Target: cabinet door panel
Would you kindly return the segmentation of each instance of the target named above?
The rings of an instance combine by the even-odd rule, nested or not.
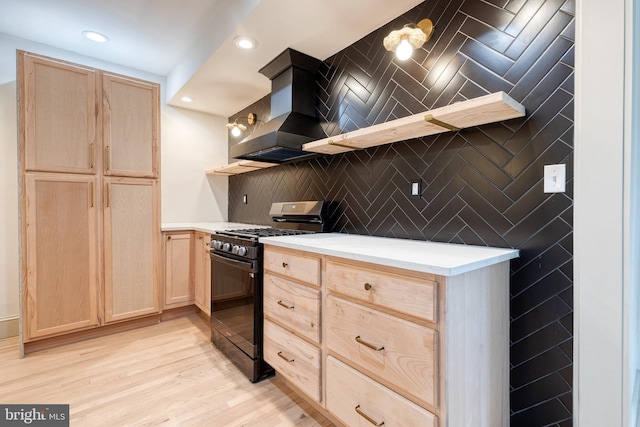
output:
[[[153,180],[126,178],[105,179],[104,200],[105,208],[104,212],[105,270],[105,321],[110,322],[160,312],[159,287],[160,230],[157,211],[157,182]]]
[[[382,424],[387,427],[437,427],[438,419],[434,414],[406,399],[334,358],[330,356],[327,360],[327,409],[347,425],[352,426],[366,426]]]
[[[168,234],[165,239],[165,291],[164,304],[165,308],[169,308],[187,305],[194,303],[194,297],[195,289],[194,285],[193,250],[194,245],[193,233],[181,233],[179,234]]]
[[[402,390],[401,394],[407,394],[428,407],[436,407],[438,403],[438,357],[437,334],[435,330],[344,300],[329,294],[326,301],[327,344],[329,350],[367,371],[373,376],[378,376],[382,382],[392,389]]]
[[[103,78],[103,118],[105,174],[110,175],[143,177],[158,177],[158,121],[159,89],[157,85],[104,73]]]
[[[20,100],[21,120],[24,131],[24,155],[26,170],[41,171],[86,173],[94,173],[96,141],[96,74],[95,70],[28,54],[22,54],[23,70]]]
[[[278,321],[291,330],[318,343],[320,342],[320,312],[321,298],[319,290],[267,273],[264,273],[264,315]]]
[[[24,316],[26,340],[92,327],[98,325],[97,292],[98,281],[96,241],[97,233],[95,190],[95,178],[86,176],[55,174],[27,174],[25,178],[26,190],[26,261],[27,273],[24,291]]]
[[[264,270],[270,271],[297,280],[316,286],[320,286],[320,273],[321,265],[320,258],[316,256],[296,251],[291,251],[280,249],[276,249],[269,247],[264,250]]]
[[[294,384],[316,401],[320,402],[322,397],[321,386],[321,350],[266,319],[264,325],[264,358],[278,373]]]
[[[209,253],[209,243],[211,239],[211,235],[204,233],[196,232],[196,251],[194,259],[194,266],[195,270],[194,275],[194,284],[195,290],[194,299],[196,306],[202,310],[205,314],[210,315],[211,295],[211,263]]]

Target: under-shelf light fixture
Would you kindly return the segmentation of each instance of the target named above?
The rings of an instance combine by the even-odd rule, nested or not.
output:
[[[243,133],[243,132],[247,130],[247,126],[241,123],[238,123],[239,120],[246,120],[248,125],[254,125],[258,121],[256,116],[254,113],[250,113],[245,117],[243,116],[235,119],[233,123],[228,123],[225,125],[227,129],[229,129],[233,137],[236,138],[240,137]]]
[[[407,24],[402,29],[391,31],[389,35],[384,38],[383,43],[384,47],[389,51],[394,51],[398,60],[406,60],[410,58],[414,50],[419,48],[430,39],[433,32],[434,26],[430,19],[423,19],[417,24]]]

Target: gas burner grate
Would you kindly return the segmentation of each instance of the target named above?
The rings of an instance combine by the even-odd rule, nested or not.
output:
[[[268,228],[257,228],[253,229],[247,229],[227,230],[222,232],[218,232],[218,234],[222,234],[233,237],[251,237],[251,238],[284,236],[293,235],[309,234],[313,234],[315,231],[300,230],[290,229]]]

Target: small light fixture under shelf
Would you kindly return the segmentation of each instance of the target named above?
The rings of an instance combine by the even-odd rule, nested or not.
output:
[[[414,50],[420,48],[423,44],[429,40],[433,32],[434,27],[431,19],[423,19],[417,24],[407,24],[402,29],[391,31],[389,35],[384,38],[383,43],[384,47],[389,51],[394,51],[398,60],[406,60],[410,58]]]
[[[256,116],[254,113],[250,113],[245,117],[240,117],[235,119],[233,123],[228,123],[225,125],[230,131],[232,136],[236,138],[240,137],[243,132],[247,130],[247,126],[241,123],[238,123],[239,120],[246,120],[248,125],[254,125],[258,121]]]

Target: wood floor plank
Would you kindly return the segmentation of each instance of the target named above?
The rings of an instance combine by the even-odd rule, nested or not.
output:
[[[208,324],[198,316],[193,314],[146,327],[37,352],[20,359],[17,339],[0,340],[0,401],[4,404],[70,404],[70,424],[75,427],[125,426],[191,426],[326,427],[334,426],[277,378],[251,384],[210,342]]]

